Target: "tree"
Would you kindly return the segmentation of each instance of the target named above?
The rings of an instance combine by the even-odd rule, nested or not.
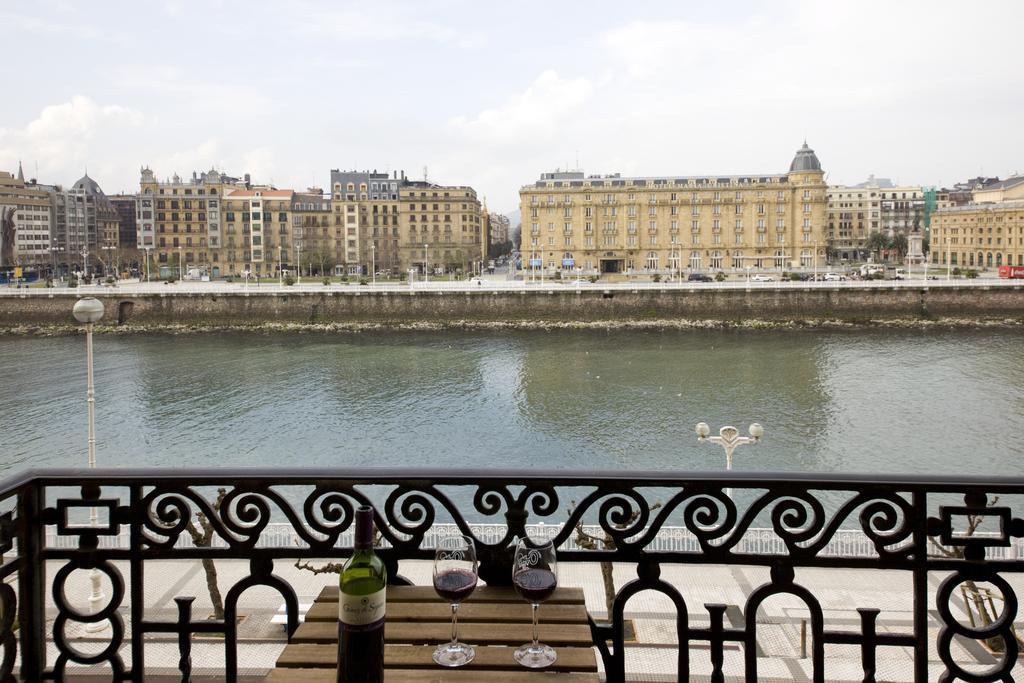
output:
[[[882,252],[890,247],[890,240],[886,234],[876,231],[869,235],[865,242],[865,246],[879,261]]]
[[[1002,610],[996,608],[995,601],[1004,602],[1004,597],[985,587],[981,587],[973,580],[965,580],[960,585],[961,593],[972,629],[986,628],[994,623]],[[963,560],[965,545],[949,547],[942,545],[935,537],[929,536],[929,540],[939,556]],[[967,526],[962,537],[972,537],[984,520],[985,515],[969,515],[967,517]],[[1006,646],[1002,636],[995,636],[984,641],[991,651],[998,653],[1005,652]],[[991,501],[987,502],[986,507],[994,507],[998,502],[1000,497],[994,496]],[[1014,632],[1014,636],[1020,645],[1024,647],[1024,640]]]
[[[616,550],[615,540],[606,531],[600,536],[596,536],[585,531],[582,520],[577,523],[575,528],[576,534],[575,541],[580,547],[589,550],[596,550],[600,546],[606,550]],[[600,565],[608,622],[612,620],[614,601],[616,593],[613,572],[613,564],[609,561],[601,561]],[[639,510],[634,510],[630,516],[624,523],[615,525],[620,529],[626,529],[633,525],[640,514]],[[661,503],[657,502],[650,506],[652,511],[661,507]],[[571,506],[575,509],[575,501]]]
[[[896,253],[898,259],[902,259],[908,251],[908,241],[906,235],[902,234],[896,234],[890,242],[889,248]]]
[[[204,557],[201,562],[206,576],[207,585],[213,606],[215,619],[224,620],[224,610],[223,601],[217,581],[217,573],[216,566],[212,558]],[[187,527],[187,531],[191,537],[196,547],[210,547],[215,534],[214,526],[203,513],[197,513],[195,522],[191,518]],[[222,504],[227,492],[225,488],[220,488],[213,509],[219,513]]]

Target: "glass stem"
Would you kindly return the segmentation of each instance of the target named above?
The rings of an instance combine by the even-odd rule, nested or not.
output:
[[[458,615],[459,603],[451,603],[452,617],[452,640],[451,642],[453,646],[458,642]]]
[[[538,624],[538,615],[539,603],[532,603],[532,619],[533,641],[533,649],[539,649]]]

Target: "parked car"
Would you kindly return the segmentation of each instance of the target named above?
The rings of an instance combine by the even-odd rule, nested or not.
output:
[[[686,281],[693,282],[712,282],[713,278],[709,275],[702,273],[690,273]]]
[[[829,272],[824,274],[823,279],[825,281],[845,281],[846,279],[845,275],[839,273]]]
[[[750,280],[754,282],[774,282],[774,277],[769,275],[763,274],[756,274],[751,276]]]
[[[483,285],[484,281],[481,277],[471,277],[468,282],[472,285],[481,286]]]

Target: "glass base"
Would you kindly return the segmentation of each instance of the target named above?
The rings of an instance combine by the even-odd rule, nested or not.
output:
[[[514,655],[515,660],[522,666],[535,669],[547,667],[554,663],[557,659],[557,655],[554,649],[544,644],[540,644],[536,647],[531,643],[522,646],[515,650]]]
[[[433,661],[441,666],[450,667],[458,667],[463,666],[469,663],[474,659],[475,651],[472,646],[459,642],[452,642],[439,645],[433,654]]]

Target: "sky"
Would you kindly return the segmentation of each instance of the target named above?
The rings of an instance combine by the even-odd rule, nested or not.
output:
[[[16,170],[18,162],[41,182],[71,184],[87,169],[108,194],[138,190],[139,168],[147,165],[161,178],[214,168],[284,188],[329,187],[330,169],[404,170],[412,178],[472,186],[500,213],[518,208],[518,188],[557,168],[645,176],[784,172],[804,138],[816,150],[831,184],[854,184],[873,174],[907,184],[946,185],[981,174],[1005,176],[1024,169],[1024,76],[1018,47],[1024,7],[1021,1],[954,2],[781,0],[773,2],[491,2],[451,0],[361,2],[173,0],[140,3],[73,0],[0,1],[4,30],[0,77],[0,170]]]

